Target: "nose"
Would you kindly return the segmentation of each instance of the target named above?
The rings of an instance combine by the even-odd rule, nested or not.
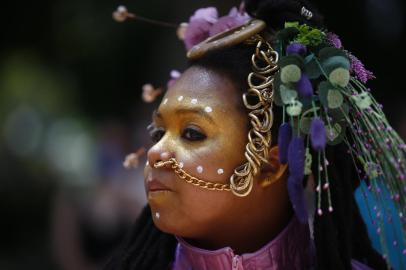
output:
[[[166,161],[170,159],[171,158],[175,157],[174,152],[167,149],[165,149],[163,145],[158,143],[159,144],[156,144],[148,150],[147,157],[149,164],[152,167],[154,167],[154,164],[161,161]]]

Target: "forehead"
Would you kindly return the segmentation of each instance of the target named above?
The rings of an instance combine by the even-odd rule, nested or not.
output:
[[[191,67],[185,71],[172,87],[168,90],[164,98],[169,103],[175,102],[175,104],[180,102],[181,104],[190,103],[193,105],[205,103],[206,105],[216,106],[220,105],[225,108],[235,107],[240,104],[242,99],[241,94],[229,78],[217,72],[200,67]]]

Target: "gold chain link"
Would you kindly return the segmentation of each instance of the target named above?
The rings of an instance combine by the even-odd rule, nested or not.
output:
[[[177,176],[181,179],[190,184],[206,189],[211,190],[226,191],[230,191],[230,184],[214,183],[215,182],[205,181],[197,178],[187,173],[181,168],[179,164],[176,160],[175,158],[171,158],[167,161],[161,161],[154,164],[155,169],[156,168],[160,168],[168,166],[171,166]]]

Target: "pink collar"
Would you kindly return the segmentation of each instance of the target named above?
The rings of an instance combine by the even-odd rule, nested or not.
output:
[[[259,250],[253,253],[248,253],[240,255],[236,255],[230,247],[227,247],[211,251],[193,247],[182,239],[178,238],[179,243],[177,247],[175,260],[172,270],[221,270],[225,269],[230,270],[254,270],[262,269],[273,270],[282,269],[286,270],[295,269],[310,269],[314,262],[314,256],[312,250],[312,244],[310,237],[308,225],[300,224],[298,220],[294,217],[285,229],[274,239]]]

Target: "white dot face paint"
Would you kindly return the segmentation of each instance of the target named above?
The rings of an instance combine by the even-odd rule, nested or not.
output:
[[[203,167],[202,166],[198,166],[196,169],[198,173],[202,173],[203,171]]]
[[[193,104],[197,104],[197,98],[196,100],[195,98],[191,100],[192,105]]]
[[[179,102],[183,100],[184,97],[183,96],[179,96],[178,99]]]
[[[217,175],[218,174],[220,175],[224,173],[224,170],[221,168],[220,167],[217,171]]]
[[[207,107],[206,106],[204,110],[206,110],[204,111],[208,113],[212,112],[212,108],[208,106]]]
[[[169,159],[169,153],[168,152],[164,152],[160,154],[161,159],[165,161]]]
[[[155,216],[158,220],[160,218],[160,214],[161,213],[157,212],[156,211]]]
[[[168,98],[165,98],[163,102],[163,105],[166,105],[168,101]]]
[[[179,167],[182,168],[184,167],[184,163],[183,162],[179,162]]]
[[[149,161],[147,160],[145,165],[148,166],[149,166]]]

